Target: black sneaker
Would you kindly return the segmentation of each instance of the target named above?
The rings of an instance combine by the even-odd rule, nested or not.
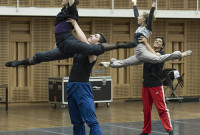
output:
[[[173,131],[171,131],[170,130],[169,135],[173,135]]]
[[[148,135],[150,134],[142,133],[140,134],[138,135]]]

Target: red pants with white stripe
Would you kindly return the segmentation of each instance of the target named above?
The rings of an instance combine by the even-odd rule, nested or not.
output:
[[[169,111],[167,107],[165,102],[165,98],[163,86],[155,87],[144,87],[143,85],[142,94],[143,107],[144,117],[144,122],[143,133],[151,133],[152,127],[151,120],[151,116],[152,104],[154,103],[156,107],[160,117],[162,123],[167,132],[172,131],[171,119],[170,118]]]

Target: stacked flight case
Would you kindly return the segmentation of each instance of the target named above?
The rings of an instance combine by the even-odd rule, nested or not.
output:
[[[112,77],[110,76],[98,76],[96,77],[90,77],[90,79],[89,80],[92,85],[92,90],[94,97],[94,103],[106,103],[107,107],[108,107],[110,102],[112,102]],[[69,77],[50,77],[52,78],[48,78],[48,83],[49,89],[48,87],[49,95],[49,103],[53,105],[54,108],[58,107],[57,106],[57,104],[59,104],[63,107],[61,108],[65,108],[65,105],[68,103],[67,98],[66,86],[69,79]]]

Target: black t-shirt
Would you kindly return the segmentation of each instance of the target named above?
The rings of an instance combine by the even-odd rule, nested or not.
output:
[[[95,65],[96,61],[95,61],[91,63],[90,64],[89,59],[87,55],[81,54],[75,54],[74,56],[73,65],[70,73],[69,82],[89,82],[89,78],[93,67]]]
[[[156,87],[161,86],[163,85],[162,80],[162,70],[164,65],[164,61],[163,63],[152,64],[154,63],[145,62],[147,63],[144,63],[143,68],[143,86],[146,87]],[[156,52],[159,53],[162,55],[166,54],[165,53],[161,51]]]

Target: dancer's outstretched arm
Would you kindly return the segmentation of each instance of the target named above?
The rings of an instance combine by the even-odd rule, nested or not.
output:
[[[140,43],[143,42],[149,51],[154,54],[158,56],[162,56],[161,55],[160,53],[156,53],[152,48],[147,41],[147,40],[144,36],[140,36],[140,38],[138,38],[138,40]]]
[[[152,31],[152,26],[154,13],[156,5],[156,0],[153,0],[152,6],[150,11],[149,16],[146,27],[148,30]]]
[[[70,20],[67,20],[67,22],[71,22],[75,30],[79,40],[81,41],[89,44],[88,40],[87,40],[86,36],[78,24],[76,20],[72,19],[68,19]]]
[[[133,10],[136,21],[136,25],[137,23],[139,28],[140,25],[138,23],[138,18],[139,14],[137,6],[137,0],[132,0],[134,7],[133,5]]]

